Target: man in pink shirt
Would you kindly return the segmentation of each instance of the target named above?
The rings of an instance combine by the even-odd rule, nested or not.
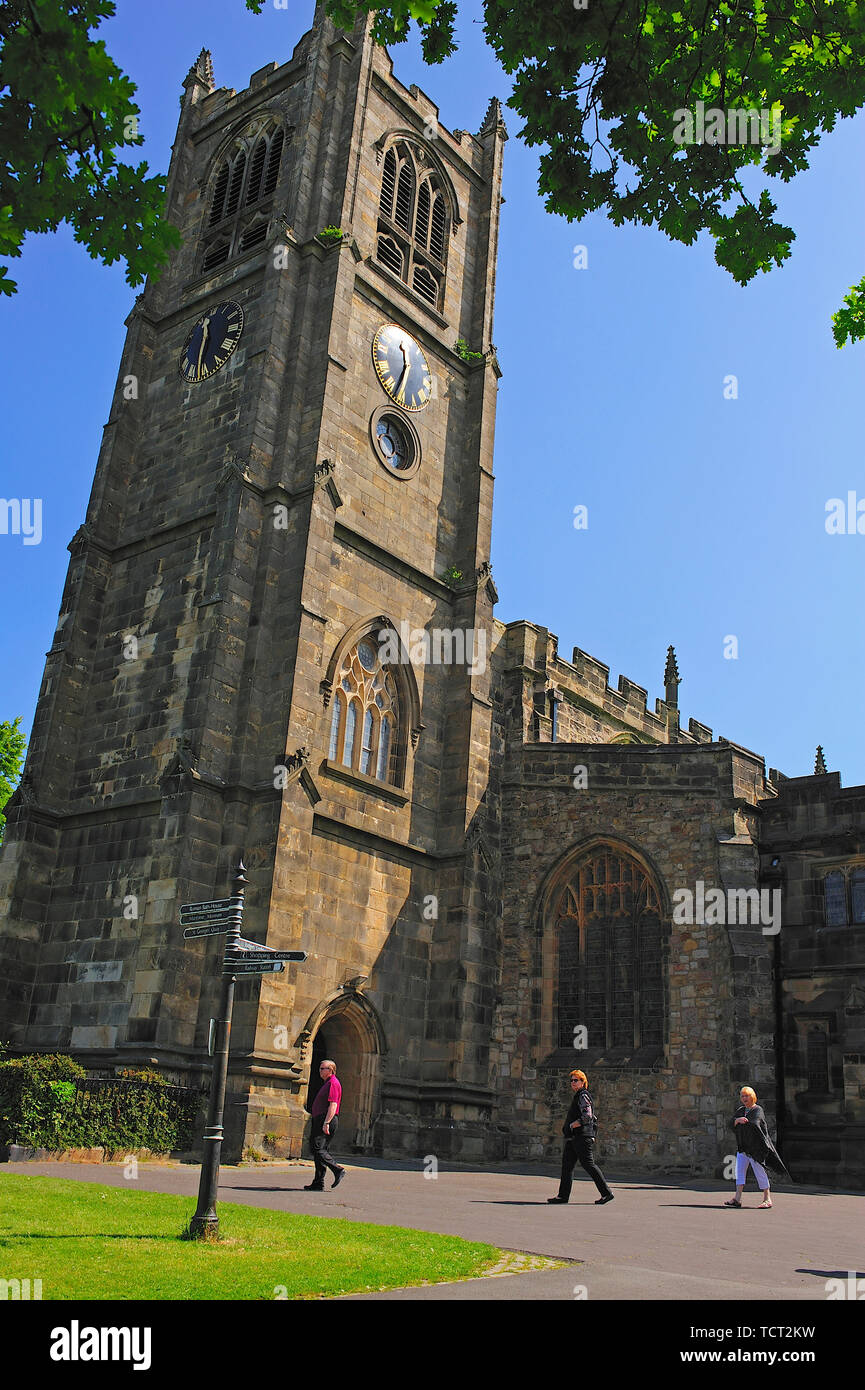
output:
[[[324,1181],[328,1168],[334,1173],[333,1187],[337,1186],[345,1175],[345,1168],[335,1163],[328,1151],[329,1143],[337,1129],[342,1087],[336,1076],[336,1064],[331,1060],[326,1059],[321,1062],[319,1070],[322,1084],[314,1099],[311,1111],[312,1124],[310,1135],[310,1143],[315,1169],[314,1181],[304,1189],[318,1192],[324,1189]]]

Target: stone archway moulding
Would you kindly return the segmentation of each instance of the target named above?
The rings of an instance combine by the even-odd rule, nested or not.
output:
[[[664,878],[653,859],[633,841],[616,833],[593,833],[570,847],[548,870],[537,892],[531,920],[538,934],[543,935],[545,919],[553,898],[577,862],[602,847],[624,854],[636,860],[651,879],[661,901],[663,917],[669,919],[672,912],[672,904]]]
[[[356,989],[350,989],[343,986],[329,995],[314,1007],[298,1037],[296,1045],[300,1048],[301,1062],[305,1064],[310,1060],[312,1043],[321,1026],[329,1019],[350,1011],[358,1010],[356,1021],[363,1023],[368,1037],[373,1045],[370,1050],[379,1055],[385,1054],[388,1050],[386,1035],[379,1013],[368,999]]]
[[[455,235],[457,229],[463,222],[455,186],[447,167],[429,142],[420,137],[415,129],[394,127],[384,132],[374,143],[376,154],[376,163],[380,165],[388,148],[402,141],[407,144],[415,151],[422,152],[423,157],[438,175],[450,206],[451,235]]]

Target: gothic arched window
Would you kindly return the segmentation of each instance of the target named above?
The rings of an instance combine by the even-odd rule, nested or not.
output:
[[[379,781],[400,785],[402,774],[400,704],[398,684],[392,669],[381,661],[376,633],[370,633],[345,653],[335,680],[329,742],[329,758]]]
[[[278,182],[283,150],[289,138],[278,120],[259,117],[248,126],[223,155],[211,175],[205,241],[201,258],[201,270],[207,271],[263,243],[266,239],[272,208],[272,197]]]
[[[440,178],[432,168],[422,147],[410,148],[406,141],[400,141],[390,147],[385,154],[380,197],[376,258],[437,310],[441,307],[445,275],[448,217],[446,196]]]
[[[552,904],[558,939],[558,1047],[573,1047],[576,1028],[586,1028],[585,1046],[630,1055],[641,1048],[663,1045],[665,1029],[660,897],[646,870],[634,857],[610,844],[602,844],[591,849],[574,867]]]

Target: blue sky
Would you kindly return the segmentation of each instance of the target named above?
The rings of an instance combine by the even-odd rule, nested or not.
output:
[[[781,217],[798,231],[786,266],[741,289],[716,265],[708,238],[686,249],[649,228],[615,228],[598,215],[574,225],[546,213],[536,188],[538,152],[521,144],[517,114],[505,111],[508,130],[494,337],[502,368],[496,437],[493,565],[503,622],[525,617],[555,631],[564,657],[577,645],[610,666],[612,686],[621,672],[659,697],[668,643],[678,650],[681,713],[758,752],[789,776],[810,773],[818,741],[845,784],[865,783],[863,592],[865,536],[825,533],[827,499],[865,494],[862,411],[865,344],[835,349],[829,317],[865,270],[864,118],[841,121],[794,183],[774,189]],[[83,519],[134,292],[124,283],[123,269],[92,262],[64,227],[56,236],[30,238],[12,271],[20,293],[0,305],[4,410],[2,496],[43,498],[42,542],[26,547],[21,536],[0,535],[4,676],[0,720],[20,716],[28,733],[66,576],[69,541]],[[154,171],[167,169],[183,78],[202,45],[212,49],[217,85],[244,87],[251,73],[273,59],[284,62],[312,20],[311,0],[251,16],[241,0],[118,0],[117,16],[98,31],[113,57],[137,84],[146,157]],[[415,42],[391,50],[397,76],[429,93],[448,127],[478,130],[491,95],[507,100],[511,85],[482,39],[479,5],[460,3],[460,53],[439,68],[424,66]],[[588,529],[574,529],[574,507],[588,507]],[[738,379],[738,400],[724,399],[724,378]],[[725,638],[737,637],[738,659],[724,659]],[[574,268],[576,245],[587,247],[588,268]]]

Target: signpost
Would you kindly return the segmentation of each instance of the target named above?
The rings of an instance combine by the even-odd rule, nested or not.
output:
[[[257,961],[250,962],[243,959],[232,960],[228,959],[223,968],[223,976],[240,974],[242,975],[259,974],[271,972],[282,972],[285,968],[283,962]]]
[[[233,882],[235,890],[233,897],[206,902],[183,904],[180,910],[180,923],[184,928],[184,938],[191,939],[221,934],[226,936],[222,967],[223,985],[218,1017],[211,1021],[211,1037],[208,1051],[214,1058],[207,1121],[204,1132],[204,1150],[196,1211],[190,1221],[189,1234],[194,1237],[217,1238],[219,1225],[216,1207],[221,1147],[224,1135],[223,1121],[228,1065],[230,1031],[236,976],[284,972],[286,961],[301,962],[307,959],[306,951],[278,951],[247,940],[240,935],[243,920],[244,896],[247,881],[241,857]]]
[[[185,926],[207,922],[212,923],[232,921],[238,907],[243,905],[242,898],[239,902],[225,899],[212,903],[188,904],[181,906],[180,917],[181,925]]]
[[[216,924],[214,925],[204,925],[186,928],[183,934],[185,938],[199,938],[207,936],[221,934],[227,930],[225,924]]]

